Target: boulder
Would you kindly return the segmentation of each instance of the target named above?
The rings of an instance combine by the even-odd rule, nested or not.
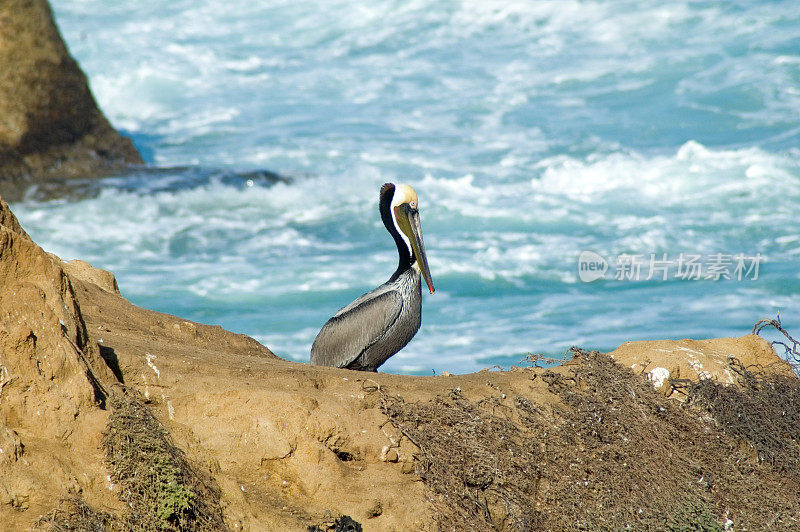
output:
[[[70,54],[54,21],[52,10],[46,0],[5,0],[0,6],[0,124],[0,191],[7,200],[17,200],[29,185],[56,178],[91,177],[111,174],[131,164],[142,164],[142,158],[130,139],[122,136],[113,128],[98,107],[92,95],[85,75]]]
[[[735,384],[739,377],[731,367],[731,361],[738,361],[744,368],[755,368],[776,375],[783,375],[794,378],[795,374],[791,366],[776,355],[770,343],[757,335],[747,335],[739,338],[717,338],[702,340],[682,339],[626,342],[608,354],[616,362],[646,376],[657,390],[662,390],[666,395],[671,395],[672,389],[669,385],[669,379],[687,379],[694,382],[706,379],[711,379],[724,384]]]

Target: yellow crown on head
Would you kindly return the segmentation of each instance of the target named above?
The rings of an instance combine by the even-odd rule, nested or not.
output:
[[[395,192],[392,201],[392,206],[395,207],[407,203],[414,203],[415,207],[418,200],[416,191],[410,186],[406,184],[399,184],[395,186]]]

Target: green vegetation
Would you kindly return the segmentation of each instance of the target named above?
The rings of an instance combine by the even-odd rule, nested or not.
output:
[[[113,481],[121,486],[121,498],[132,508],[127,520],[128,529],[135,532],[168,531],[216,531],[225,529],[219,499],[219,492],[210,478],[204,478],[190,466],[181,450],[173,444],[166,430],[151,412],[137,392],[118,386],[111,395],[110,402],[112,412],[104,439],[107,461]]]

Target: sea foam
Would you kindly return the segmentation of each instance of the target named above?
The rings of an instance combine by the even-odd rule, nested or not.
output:
[[[103,181],[96,194],[77,201],[20,203],[12,207],[37,242],[64,258],[81,258],[116,272],[123,294],[138,304],[253,335],[284,357],[305,361],[316,331],[337,309],[388,278],[396,266],[396,251],[377,214],[377,193],[383,182],[408,182],[416,188],[436,294],[424,297],[423,326],[415,340],[384,367],[389,371],[466,371],[497,363],[516,364],[530,351],[559,355],[572,344],[608,349],[633,338],[743,335],[757,319],[783,308],[785,324],[795,323],[800,294],[796,205],[800,199],[800,99],[796,43],[800,36],[800,14],[794,2],[656,1],[472,2],[290,2],[198,1],[111,3],[94,0],[52,0],[59,24],[110,121],[132,136],[152,164],[176,168]],[[764,254],[759,281],[622,281],[611,278],[583,284],[577,276],[577,258],[587,249],[613,263],[620,254]],[[276,184],[228,176],[266,168],[292,178]]]

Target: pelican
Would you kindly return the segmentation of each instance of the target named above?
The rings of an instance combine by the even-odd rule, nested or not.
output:
[[[419,329],[421,321],[421,285],[420,274],[424,277],[430,293],[434,292],[422,237],[418,209],[418,201],[416,191],[410,185],[385,183],[380,190],[379,209],[383,223],[395,241],[399,256],[398,267],[389,280],[341,309],[325,323],[313,343],[310,360],[312,364],[366,371],[374,371],[409,342]]]

